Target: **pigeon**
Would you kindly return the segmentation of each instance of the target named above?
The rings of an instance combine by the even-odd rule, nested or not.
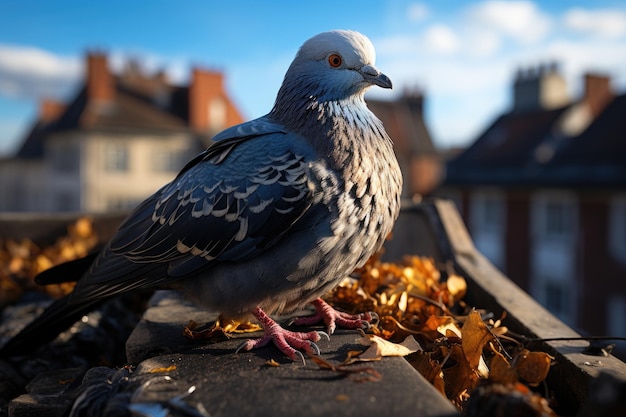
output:
[[[294,332],[282,328],[270,315],[294,311],[312,303],[317,313],[295,324],[323,321],[331,334],[337,325],[352,328],[364,327],[372,316],[340,313],[320,298],[380,249],[399,215],[402,178],[391,140],[379,119],[368,108],[363,95],[370,86],[392,89],[392,81],[375,67],[375,48],[367,37],[355,31],[333,30],[313,36],[300,47],[284,78],[271,111],[267,115],[226,129],[215,136],[212,145],[192,159],[173,180],[136,207],[101,251],[93,257],[58,266],[39,275],[38,283],[59,282],[59,277],[80,270],[73,292],[51,304],[44,312],[3,347],[0,354],[4,356],[32,350],[34,345],[50,340],[104,300],[138,289],[177,288],[191,301],[230,318],[255,317],[265,331],[260,339],[246,341],[239,350],[249,350],[273,342],[289,359],[303,358],[302,351],[316,353],[322,331]]]

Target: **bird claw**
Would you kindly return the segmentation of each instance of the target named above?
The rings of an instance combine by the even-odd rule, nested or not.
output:
[[[322,321],[327,325],[328,334],[333,334],[338,324],[341,328],[355,329],[360,328],[364,330],[370,329],[373,323],[375,324],[379,322],[379,318],[377,314],[373,312],[368,312],[360,314],[354,315],[338,311],[321,299],[317,299],[312,302],[317,313],[309,316],[295,318],[290,322],[296,325],[310,325],[318,323]]]
[[[303,354],[299,351],[295,351],[296,357],[297,355],[303,365],[301,366],[306,366],[306,362]],[[295,362],[295,359],[294,360]]]
[[[320,350],[316,343],[322,336],[329,340],[329,336],[324,332],[310,331],[312,332],[294,332],[284,329],[263,312],[262,310],[257,308],[252,312],[259,321],[265,332],[264,336],[258,339],[251,339],[244,342],[238,346],[235,352],[238,353],[243,350],[247,351],[265,346],[270,342],[274,343],[278,349],[295,362],[298,358],[305,365],[304,355],[298,349],[303,350],[308,353],[320,355]]]

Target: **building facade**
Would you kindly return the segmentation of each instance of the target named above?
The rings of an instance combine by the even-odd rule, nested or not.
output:
[[[89,53],[87,57],[85,79],[77,94],[67,103],[42,100],[39,115],[15,156],[0,161],[0,211],[76,211],[97,212],[129,209],[172,179],[185,163],[204,148],[213,134],[231,125],[242,122],[243,118],[225,91],[223,74],[198,68],[193,70],[190,83],[186,86],[171,85],[163,73],[146,75],[136,62],[130,62],[121,74],[113,74],[109,68],[106,55],[99,53]]]
[[[555,65],[519,72],[515,81],[512,109],[498,117],[469,148],[448,163],[445,182],[440,192],[456,200],[478,248],[512,279],[568,324],[587,334],[626,336],[626,117],[626,95],[615,95],[608,77],[596,74],[585,74],[583,96],[574,100],[568,99],[565,83]]]

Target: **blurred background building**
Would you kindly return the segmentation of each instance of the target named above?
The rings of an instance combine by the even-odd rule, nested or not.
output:
[[[457,202],[478,249],[512,279],[568,324],[594,334],[626,335],[626,94],[615,94],[608,76],[588,73],[584,76],[582,97],[568,98],[566,84],[556,64],[519,70],[513,83],[513,107],[498,117],[467,149],[448,162],[445,182],[440,191]]]
[[[189,86],[172,86],[163,73],[145,75],[136,61],[129,62],[122,74],[113,74],[109,69],[106,54],[90,52],[86,57],[87,62],[84,82],[75,96],[67,102],[42,101],[38,118],[22,142],[15,156],[0,161],[0,211],[76,211],[95,212],[130,209],[170,180],[186,162],[203,148],[212,134],[243,119],[224,89],[223,73],[194,68]]]
[[[41,101],[39,116],[14,156],[0,160],[0,211],[69,212],[101,212],[115,210],[129,210],[173,178],[186,162],[209,145],[213,135],[227,127],[243,122],[243,117],[224,88],[224,73],[197,68],[193,69],[188,86],[176,86],[169,83],[164,73],[146,74],[137,61],[128,62],[122,74],[113,74],[109,68],[106,54],[88,53],[85,79],[77,94],[67,102]],[[442,164],[423,119],[423,95],[418,91],[409,91],[395,101],[372,100],[369,104],[382,120],[395,142],[398,156],[404,172],[408,173],[404,192],[406,197],[429,194],[439,183]]]

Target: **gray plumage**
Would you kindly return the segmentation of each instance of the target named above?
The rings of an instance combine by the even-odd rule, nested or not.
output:
[[[43,326],[50,326],[60,318],[83,311],[91,304],[133,289],[172,285],[181,288],[186,296],[197,303],[236,318],[258,307],[272,314],[299,308],[328,291],[380,248],[398,216],[402,183],[400,170],[390,140],[381,123],[367,108],[362,95],[371,84],[391,89],[391,81],[374,67],[375,53],[371,42],[360,33],[349,31],[332,31],[317,35],[304,43],[287,72],[273,108],[266,116],[225,130],[214,138],[215,144],[190,162],[175,179],[146,200],[128,216],[113,238],[78,282],[72,294],[42,320]]]

